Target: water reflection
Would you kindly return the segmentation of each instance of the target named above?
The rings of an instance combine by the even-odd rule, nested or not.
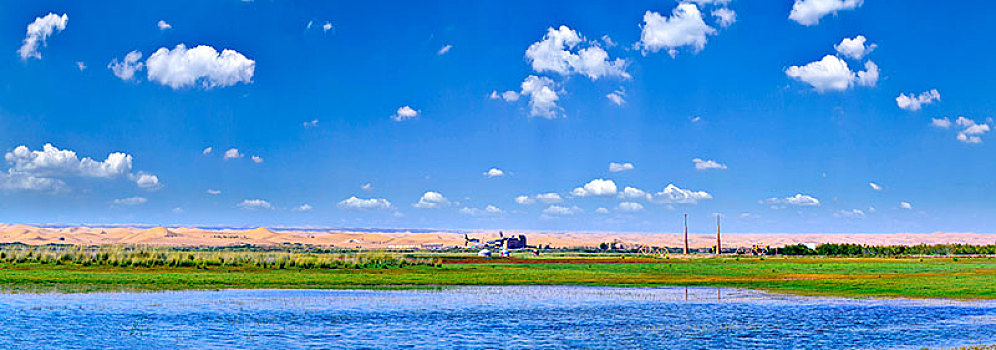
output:
[[[949,347],[957,345],[996,342],[996,303],[974,302],[819,298],[772,295],[744,290],[712,288],[653,288],[643,289],[543,286],[508,286],[406,291],[243,290],[149,293],[0,295],[0,347],[99,348],[386,348],[404,346],[415,348],[720,348],[729,349],[768,348],[829,349]]]

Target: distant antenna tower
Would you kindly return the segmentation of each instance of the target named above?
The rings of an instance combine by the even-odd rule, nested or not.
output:
[[[719,255],[721,254],[721,248],[720,227],[720,215],[718,214],[716,215],[717,221],[716,242],[716,254]]]
[[[688,213],[684,214],[684,245],[683,254],[687,255],[689,251],[688,238],[687,218],[687,214]]]

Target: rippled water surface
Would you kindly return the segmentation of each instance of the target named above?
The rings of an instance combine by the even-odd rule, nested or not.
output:
[[[996,302],[980,302],[818,298],[774,295],[733,289],[685,288],[632,289],[595,287],[513,286],[509,287],[471,287],[435,290],[383,291],[345,290],[240,290],[137,293],[61,294],[0,294],[0,348],[44,348],[61,349],[84,348],[146,349],[151,348],[421,348],[430,349],[499,348],[534,348],[789,349],[876,349],[938,347],[996,342]]]

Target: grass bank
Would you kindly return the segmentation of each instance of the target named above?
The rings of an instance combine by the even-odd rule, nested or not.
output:
[[[534,259],[531,264],[482,263],[471,259],[469,263],[451,263],[443,256],[444,264],[393,266],[384,265],[378,268],[320,269],[286,268],[280,269],[251,266],[211,266],[204,268],[181,266],[128,266],[22,263],[0,263],[0,284],[9,291],[47,291],[80,292],[117,290],[165,290],[243,288],[338,289],[351,288],[408,288],[462,285],[575,285],[643,287],[660,286],[706,286],[748,288],[782,293],[860,297],[950,298],[963,299],[996,299],[996,258],[965,259],[825,258],[738,258],[673,259],[634,263],[611,263],[629,259],[614,260],[596,259],[592,260],[576,259],[561,263],[555,260]]]

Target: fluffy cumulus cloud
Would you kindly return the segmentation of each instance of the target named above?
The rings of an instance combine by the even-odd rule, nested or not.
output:
[[[259,199],[246,199],[236,205],[240,208],[252,210],[259,209],[273,209],[272,204],[265,200]]]
[[[583,212],[583,210],[577,206],[567,207],[555,205],[551,205],[543,210],[542,214],[547,217],[566,216],[570,216],[578,214]]]
[[[679,47],[690,47],[696,53],[704,49],[707,42],[707,36],[716,34],[716,29],[706,24],[703,19],[701,11],[695,3],[680,3],[673,9],[670,17],[664,16],[657,12],[647,11],[644,15],[641,38],[636,46],[645,54],[649,52],[655,53],[663,50],[673,57],[677,55]]]
[[[661,191],[653,194],[651,200],[657,203],[672,204],[696,204],[702,200],[713,199],[712,195],[704,191],[695,191],[681,188],[673,184],[669,184]]]
[[[612,172],[620,172],[624,171],[633,170],[635,166],[631,163],[627,162],[624,163],[610,162],[609,167],[609,171]]]
[[[439,192],[427,191],[423,195],[418,202],[413,204],[413,207],[426,209],[431,208],[438,208],[446,206],[450,204],[449,200]]]
[[[139,61],[142,57],[142,53],[138,51],[132,51],[127,54],[123,60],[119,61],[116,57],[109,63],[107,67],[112,70],[115,76],[125,81],[132,81],[136,72],[141,71],[144,67],[144,63]]]
[[[647,200],[651,199],[651,195],[648,193],[640,189],[634,187],[626,186],[623,190],[619,192],[619,197],[625,199],[640,199]]]
[[[844,91],[855,85],[868,86],[875,86],[879,76],[878,66],[869,60],[865,64],[866,70],[854,73],[843,59],[833,55],[826,55],[819,61],[812,62],[802,66],[791,66],[784,71],[787,76],[810,85],[818,92],[835,91]]]
[[[834,47],[838,54],[839,54],[852,59],[859,60],[876,48],[876,44],[866,44],[867,39],[862,35],[858,35],[854,38],[844,38],[839,44],[835,44]]]
[[[555,119],[563,116],[562,110],[557,104],[559,98],[554,81],[549,78],[530,75],[522,82],[520,95],[528,97],[530,110],[529,115],[532,117],[539,117],[549,119]]]
[[[214,47],[202,45],[189,49],[183,44],[179,44],[173,50],[163,47],[154,52],[145,62],[149,80],[176,89],[192,87],[198,85],[206,89],[232,86],[239,83],[251,84],[255,66],[255,61],[247,58],[242,54],[234,50],[226,49],[219,53]]]
[[[613,180],[601,179],[594,179],[580,187],[575,188],[571,193],[573,195],[579,197],[604,196],[612,196],[617,194],[617,186]]]
[[[41,59],[41,55],[38,50],[40,46],[46,45],[47,38],[56,32],[60,32],[66,28],[68,22],[68,18],[67,14],[57,15],[54,13],[50,13],[43,17],[38,17],[31,23],[27,26],[26,35],[18,52],[22,60],[26,60],[30,58]]]
[[[543,193],[532,196],[524,195],[517,196],[514,200],[517,204],[524,205],[529,205],[534,203],[538,201],[545,204],[557,204],[563,202],[563,198],[557,193],[549,192],[551,193]]]
[[[940,100],[940,95],[937,89],[933,89],[928,91],[923,92],[918,95],[911,93],[908,95],[902,93],[896,98],[897,106],[902,109],[910,111],[918,111],[924,106]]]
[[[783,208],[787,206],[804,207],[811,207],[820,206],[820,201],[816,198],[812,196],[799,193],[793,196],[781,198],[773,197],[758,202],[761,204],[765,204],[769,205],[773,208]]]
[[[372,209],[388,209],[392,208],[392,204],[387,199],[377,198],[358,198],[354,196],[338,202],[337,207],[344,209],[361,209],[365,210]]]
[[[905,201],[901,201],[899,204],[899,208],[909,210],[913,209],[911,203]]]
[[[491,92],[490,99],[499,99],[503,100],[507,102],[514,102],[518,100],[520,96],[519,92],[510,90],[500,93],[496,90]]]
[[[66,179],[75,178],[102,178],[107,179],[124,178],[134,182],[138,187],[151,190],[157,189],[161,186],[157,176],[143,172],[133,173],[132,156],[125,153],[117,152],[111,153],[102,161],[87,157],[80,158],[74,151],[60,149],[50,144],[45,144],[41,150],[32,150],[25,146],[18,146],[13,151],[6,153],[4,158],[10,166],[6,173],[0,173],[0,189],[13,190],[26,190],[58,192],[67,189]]]
[[[882,186],[874,182],[869,182],[869,186],[874,190],[876,191],[880,191],[884,188]]]
[[[303,204],[293,209],[293,211],[302,212],[310,211],[314,209],[313,208],[310,204],[306,203]]]
[[[255,155],[251,156],[251,158],[252,161],[257,164],[260,164],[264,162],[264,160],[262,157]]]
[[[492,168],[487,171],[484,172],[483,175],[489,178],[501,177],[505,175],[504,171],[500,169],[496,168]]]
[[[230,159],[234,159],[243,158],[245,155],[242,153],[236,148],[229,148],[224,154],[223,159],[227,160]]]
[[[484,208],[473,208],[465,207],[460,209],[459,212],[464,215],[475,216],[493,216],[500,215],[504,213],[504,211],[497,207],[493,205],[488,205]]]
[[[122,198],[113,200],[113,205],[126,206],[132,206],[144,204],[148,201],[146,197],[135,196],[134,197]]]
[[[412,119],[417,117],[420,112],[407,105],[406,105],[397,109],[396,113],[391,116],[391,119],[397,122],[401,122],[407,120]]]
[[[711,160],[705,160],[698,158],[693,159],[694,166],[696,170],[722,169],[727,169],[727,165]]]
[[[796,0],[789,15],[789,19],[806,26],[810,26],[818,24],[821,18],[829,14],[835,14],[839,11],[846,10],[852,10],[862,5],[863,0]]]
[[[965,117],[961,115],[953,123],[948,117],[940,118],[932,118],[931,125],[938,128],[945,129],[950,129],[954,126],[958,131],[956,139],[961,142],[971,144],[978,144],[983,142],[981,136],[989,132],[991,128],[988,123],[980,123]]]
[[[716,18],[716,22],[722,27],[728,27],[736,22],[736,12],[724,7],[713,10],[711,14]]]
[[[642,204],[635,202],[620,202],[617,207],[618,210],[624,212],[636,212],[641,211],[645,208]]]
[[[539,41],[534,43],[527,48],[525,56],[534,71],[538,73],[554,72],[564,76],[575,74],[580,74],[594,80],[604,77],[616,77],[627,79],[631,76],[625,71],[626,61],[620,58],[610,59],[606,51],[593,42],[588,42],[577,32],[563,25],[558,28],[548,28],[547,34]]]
[[[163,20],[159,20],[157,24],[157,25],[160,30],[164,30],[171,29],[172,27],[170,24]]]

